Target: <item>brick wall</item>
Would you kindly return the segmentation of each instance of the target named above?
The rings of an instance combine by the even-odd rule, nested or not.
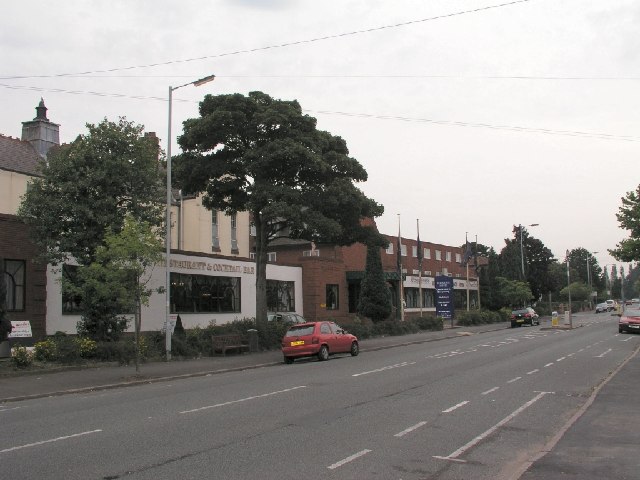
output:
[[[27,227],[14,216],[0,213],[0,258],[16,260],[25,260],[26,275],[25,304],[25,310],[21,312],[8,312],[9,319],[15,321],[29,320],[31,324],[33,335],[33,339],[24,339],[25,345],[43,338],[46,334],[46,266],[33,260],[38,252],[35,246],[29,239]]]

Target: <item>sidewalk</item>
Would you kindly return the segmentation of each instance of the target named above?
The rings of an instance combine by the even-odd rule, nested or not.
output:
[[[135,371],[135,366],[101,365],[93,367],[68,367],[55,371],[28,371],[23,374],[0,376],[0,404],[10,402],[34,398],[108,389],[208,375],[275,365],[284,362],[280,350],[239,355],[235,354],[227,356],[205,357],[198,359],[151,362],[140,365],[139,375]],[[437,332],[425,332],[402,336],[392,336],[360,340],[360,351],[364,352],[411,344],[435,341],[454,337],[465,333],[480,333],[508,328],[508,322],[488,325],[450,328]]]

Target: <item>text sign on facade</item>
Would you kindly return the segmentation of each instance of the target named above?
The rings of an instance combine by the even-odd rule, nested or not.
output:
[[[453,278],[446,276],[436,276],[435,280],[436,300],[436,315],[448,320],[452,319],[454,314],[453,293]]]
[[[11,321],[12,326],[12,330],[8,337],[9,338],[21,338],[32,337],[32,331],[31,326],[29,321]]]

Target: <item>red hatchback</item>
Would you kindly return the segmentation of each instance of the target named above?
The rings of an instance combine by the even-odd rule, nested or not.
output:
[[[339,353],[349,353],[353,356],[357,356],[359,352],[358,337],[346,332],[334,322],[322,321],[292,325],[286,333],[282,341],[282,350],[285,363],[290,364],[297,358],[317,356],[320,361],[328,360],[329,355]]]
[[[621,315],[619,321],[619,333],[630,332],[636,332],[640,333],[640,309],[634,308],[636,309],[626,308]]]

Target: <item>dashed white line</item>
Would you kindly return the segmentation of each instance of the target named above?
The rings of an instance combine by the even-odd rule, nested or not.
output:
[[[297,390],[302,388],[306,388],[306,386],[297,386],[294,387],[278,391],[271,392],[259,395],[244,398],[212,405],[197,408],[179,412],[180,414],[191,413],[200,411],[208,409],[220,407],[252,400],[289,392]]]
[[[371,452],[371,450],[367,449],[365,449],[344,459],[329,466],[327,468],[332,470],[337,468],[358,458]]]
[[[529,372],[527,372],[527,375],[531,375],[536,373],[539,372],[539,369],[535,369]]]
[[[433,456],[435,458],[460,462],[466,462],[462,460],[456,458],[461,455],[469,449],[476,445],[485,438],[489,436],[499,428],[509,422],[527,408],[531,406],[545,395],[552,392],[541,392],[531,400],[526,403],[492,427],[476,437],[466,444],[457,450],[446,456]]]
[[[601,354],[600,355],[593,357],[596,358],[600,358],[604,357],[604,356],[612,351],[612,349],[609,349],[607,350]]]
[[[70,435],[42,441],[32,443],[0,450],[0,453],[4,453],[45,444],[73,438],[99,432],[102,432],[101,428],[96,430],[88,431]]]
[[[625,342],[632,340],[631,339],[633,338],[631,337],[626,338],[628,339],[622,340],[620,341]]]
[[[401,437],[407,434],[412,432],[417,429],[427,424],[427,422],[426,421],[422,421],[394,435],[396,437]]]
[[[551,362],[549,363],[543,366],[546,368],[551,366],[555,363],[553,362]]]
[[[567,358],[565,357],[561,357],[557,359],[556,358],[556,362],[559,362],[564,360],[565,359]]]
[[[442,413],[449,413],[469,403],[469,401],[464,401],[447,409],[442,411]]]
[[[519,376],[520,377],[516,377],[506,382],[508,384],[513,383],[523,378]]]
[[[401,363],[388,366],[373,370],[369,371],[367,371],[355,374],[352,374],[352,377],[356,377],[365,375],[373,373],[377,373],[388,370],[407,366],[415,364],[417,362],[403,362]]]
[[[484,392],[482,392],[482,395],[487,395],[499,389],[501,387],[494,387]]]

